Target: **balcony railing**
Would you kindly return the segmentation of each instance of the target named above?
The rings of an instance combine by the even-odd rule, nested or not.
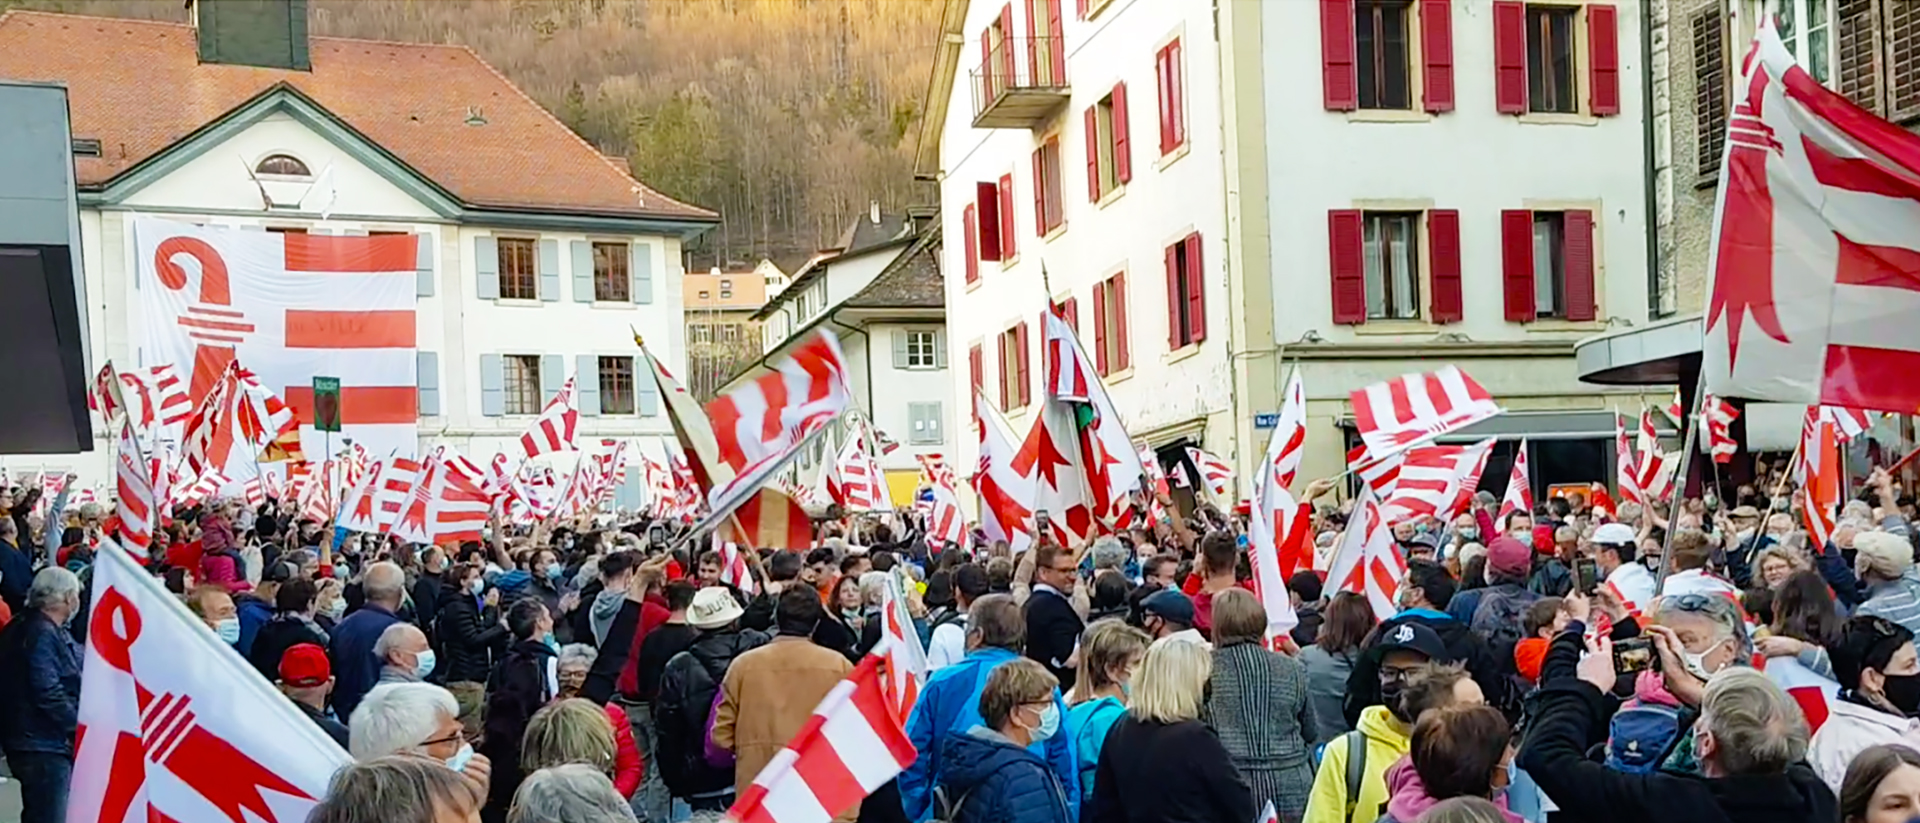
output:
[[[1065,53],[1061,39],[1052,37],[1005,38],[987,51],[981,64],[970,73],[974,107],[973,126],[977,128],[1037,128],[1043,126],[1066,102],[1069,96],[1066,74]]]

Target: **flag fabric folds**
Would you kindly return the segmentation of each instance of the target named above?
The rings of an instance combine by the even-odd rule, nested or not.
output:
[[[549,399],[538,416],[519,439],[526,458],[555,452],[575,450],[579,423],[578,392],[576,384],[577,376],[568,378],[553,398]]]
[[[1434,372],[1406,375],[1354,391],[1350,395],[1357,429],[1370,457],[1379,460],[1433,438],[1500,414],[1502,410],[1483,387],[1455,366],[1447,366]]]
[[[1516,511],[1530,515],[1534,511],[1530,476],[1527,465],[1527,442],[1523,439],[1517,446],[1511,468],[1509,480],[1497,517],[1497,522],[1500,528],[1504,529],[1509,514]]]
[[[129,419],[122,421],[115,454],[116,492],[116,512],[120,526],[122,539],[129,548],[144,552],[150,547],[155,520],[155,513],[158,508],[151,471],[139,452],[133,422]]]
[[[775,756],[727,812],[728,819],[744,823],[824,823],[853,808],[876,789],[891,780],[912,763],[917,754],[889,704],[882,680],[879,656],[869,655],[817,706],[812,717],[780,753]]]

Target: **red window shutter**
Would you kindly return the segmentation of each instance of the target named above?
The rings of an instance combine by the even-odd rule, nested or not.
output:
[[[1092,295],[1093,309],[1093,328],[1095,339],[1094,353],[1097,373],[1104,376],[1109,373],[1109,362],[1107,344],[1109,337],[1107,328],[1108,318],[1106,303],[1107,283],[1094,283]]]
[[[1030,3],[1026,9],[1024,34],[1026,39],[1027,82],[1023,84],[1018,81],[1017,70],[1009,69],[1009,87],[1037,85],[1039,58],[1037,51],[1040,42],[1036,37],[1035,21]],[[1003,6],[1002,16],[1003,28],[1011,40],[1014,31],[1012,24],[1012,5]],[[1012,61],[1012,49],[1008,48],[1008,62]]]
[[[1332,321],[1339,324],[1364,324],[1367,316],[1364,261],[1364,217],[1360,210],[1329,210],[1329,245],[1331,284]]]
[[[964,262],[965,283],[973,283],[979,279],[979,268],[980,257],[978,244],[977,209],[974,204],[968,204],[963,212]]]
[[[1030,402],[1029,358],[1028,325],[1024,321],[1016,327],[1015,336],[1017,371],[1017,387],[1018,405],[1024,407]]]
[[[1119,82],[1114,87],[1112,93],[1112,136],[1113,158],[1117,182],[1124,185],[1129,182],[1131,178],[1129,127],[1126,87],[1125,82]]]
[[[992,101],[997,95],[996,75],[992,40],[992,30],[989,28],[982,31],[979,37],[981,56],[981,69],[982,101]]]
[[[1167,46],[1169,57],[1168,64],[1169,84],[1172,91],[1171,126],[1174,148],[1185,143],[1184,96],[1184,75],[1181,40],[1175,40]]]
[[[1186,281],[1190,328],[1189,342],[1196,343],[1205,340],[1207,331],[1205,307],[1204,273],[1201,236],[1196,232],[1185,239],[1187,251],[1186,255],[1187,271]]]
[[[1170,351],[1179,349],[1184,343],[1181,324],[1183,294],[1180,287],[1179,272],[1179,243],[1165,248],[1164,259],[1167,293],[1168,346]]]
[[[1572,321],[1591,321],[1596,319],[1597,299],[1595,275],[1593,213],[1585,210],[1565,211],[1563,219],[1564,243],[1563,249],[1565,310],[1566,319]]]
[[[1055,87],[1066,87],[1065,71],[1064,34],[1060,0],[1047,0],[1046,9],[1048,16],[1047,36],[1049,40],[1045,46],[1050,57],[1049,66],[1051,84]]]
[[[1451,111],[1454,107],[1454,62],[1451,32],[1451,0],[1420,0],[1419,12],[1423,71],[1422,80],[1424,107],[1427,112],[1436,113]]]
[[[998,186],[998,216],[1001,260],[1009,260],[1017,255],[1017,244],[1013,204],[1014,200],[1012,176],[1010,172],[1000,178]]]
[[[998,337],[997,353],[998,359],[999,406],[1002,411],[1011,408],[1010,403],[1013,397],[1008,390],[1013,382],[1009,379],[1012,374],[1009,370],[1010,365],[1008,355],[1011,344],[1011,330],[1001,333]]]
[[[1620,111],[1621,98],[1618,45],[1618,16],[1616,7],[1611,5],[1587,5],[1589,42],[1590,96],[1590,112],[1595,115],[1617,115]]]
[[[1036,236],[1044,237],[1048,230],[1048,216],[1046,212],[1044,146],[1032,152],[1031,161],[1033,182],[1034,218],[1036,229]]]
[[[1099,166],[1099,153],[1100,143],[1097,125],[1098,104],[1087,108],[1084,113],[1086,160],[1088,197],[1090,202],[1098,202],[1101,196]]]
[[[1000,195],[999,187],[995,183],[987,182],[976,183],[976,195],[979,253],[979,259],[987,261],[999,261],[1003,259],[1001,250],[1000,211],[999,207]]]
[[[1086,19],[1088,10],[1088,0],[1076,0],[1076,18],[1082,20]]]
[[[1079,331],[1078,322],[1079,317],[1078,312],[1077,297],[1069,297],[1058,303],[1058,313],[1063,321],[1077,336]]]
[[[1353,0],[1320,0],[1320,17],[1322,44],[1323,96],[1325,109],[1332,111],[1352,111],[1358,107],[1355,31],[1355,9]]]
[[[1501,218],[1503,258],[1503,286],[1506,320],[1518,322],[1532,322],[1536,317],[1533,248],[1533,218],[1530,210],[1503,210]]]
[[[970,345],[968,354],[971,384],[976,392],[984,386],[984,366],[982,348],[980,344]],[[968,403],[972,402],[970,397]]]
[[[1160,150],[1162,155],[1171,152],[1176,145],[1173,127],[1174,92],[1172,86],[1171,60],[1174,44],[1170,44],[1156,53],[1156,76],[1158,99]]]
[[[1501,113],[1524,114],[1528,107],[1525,10],[1525,4],[1516,0],[1495,0],[1493,7],[1496,110]]]
[[[1114,371],[1126,370],[1130,365],[1130,350],[1129,343],[1126,276],[1122,271],[1109,281],[1108,291],[1112,299],[1113,326],[1115,339],[1113,346],[1115,358]]]
[[[1459,215],[1457,210],[1431,210],[1427,216],[1431,298],[1430,309],[1431,320],[1435,323],[1453,323],[1463,320],[1464,312],[1463,302]]]

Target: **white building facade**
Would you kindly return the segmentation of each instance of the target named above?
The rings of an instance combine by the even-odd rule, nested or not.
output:
[[[448,443],[483,464],[497,452],[520,453],[517,438],[566,379],[577,375],[582,416],[579,442],[597,449],[600,438],[623,440],[658,458],[673,434],[633,343],[636,333],[675,371],[685,371],[681,244],[716,221],[712,214],[647,191],[464,49],[313,38],[311,66],[261,81],[257,92],[133,164],[79,152],[82,248],[94,369],[107,359],[124,368],[145,364],[134,251],[133,222],[148,217],[248,230],[326,234],[410,233],[422,237],[416,306],[417,394],[411,400],[421,450]],[[416,142],[378,143],[366,108],[328,109],[355,52],[449,64],[455,78],[439,90],[454,99],[485,89],[513,95],[432,128],[461,129],[439,139],[465,141],[463,161]],[[223,72],[268,72],[193,60],[194,28],[140,21],[112,21],[106,36],[148,46],[187,64],[156,67],[216,79]],[[97,427],[95,451],[70,457],[1,458],[12,472],[75,469],[86,486],[112,481],[106,432]],[[76,140],[98,134],[101,143],[117,142],[118,116],[97,109],[107,91],[84,77],[70,84]],[[0,18],[0,42],[35,42],[64,16],[16,13]],[[344,386],[341,410],[349,425],[363,414],[402,415],[400,398],[375,412]],[[549,186],[582,191],[578,206],[528,197],[513,206],[512,189],[528,192]],[[60,59],[20,68],[0,58],[0,72],[63,81]],[[533,151],[549,147],[536,169],[488,164],[488,154]],[[381,101],[381,88],[359,88],[369,107],[407,108],[418,103],[403,96]],[[497,181],[483,197],[468,181],[483,174]]]
[[[1180,445],[1198,445],[1225,455],[1232,453],[1228,326],[1231,309],[1225,273],[1225,218],[1213,4],[1191,0],[1015,0],[1011,2],[950,2],[944,51],[935,72],[917,172],[939,184],[950,340],[955,361],[967,364],[951,373],[953,395],[963,400],[953,424],[965,427],[976,387],[1024,433],[1039,405],[1044,377],[1041,317],[1049,299],[1059,306],[1104,380],[1120,415],[1137,440],[1181,456]],[[964,437],[958,465],[971,466],[977,455],[977,437]]]

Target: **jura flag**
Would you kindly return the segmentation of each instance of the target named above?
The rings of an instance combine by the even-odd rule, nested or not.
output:
[[[1920,326],[1911,321],[1920,310],[1920,146],[1920,137],[1876,116],[1822,85],[1797,64],[1771,24],[1762,24],[1736,87],[1719,187],[1703,367],[1707,389],[1717,396],[1913,413],[1920,405],[1920,384],[1909,378],[1920,365]]]
[[[331,775],[350,757],[268,683],[235,650],[223,643],[117,545],[103,542],[93,568],[93,594],[86,647],[67,823],[301,823],[326,790]]]

